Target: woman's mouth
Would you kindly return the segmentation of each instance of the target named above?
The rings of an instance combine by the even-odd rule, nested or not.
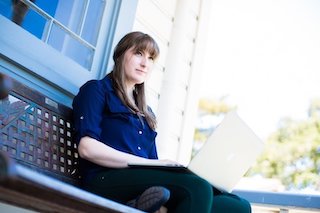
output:
[[[135,70],[138,71],[138,72],[146,74],[147,72],[143,70],[137,69]]]

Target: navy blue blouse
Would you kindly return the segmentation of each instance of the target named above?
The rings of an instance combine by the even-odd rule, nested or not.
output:
[[[73,112],[76,142],[79,143],[80,139],[86,135],[120,151],[151,159],[158,159],[155,142],[156,132],[149,127],[145,118],[137,115],[128,109],[121,101],[116,94],[113,88],[111,79],[107,76],[101,80],[93,80],[89,81],[82,86],[73,101]],[[88,175],[105,168],[81,159],[80,164],[83,175]]]

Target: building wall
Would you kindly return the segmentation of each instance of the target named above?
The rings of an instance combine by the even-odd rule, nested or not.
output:
[[[160,158],[168,158],[177,160],[181,163],[186,164],[189,162],[192,148],[194,124],[196,113],[198,97],[197,90],[201,73],[201,62],[202,54],[206,37],[205,29],[209,14],[210,0],[201,0],[197,1],[187,0],[139,0],[133,30],[138,30],[148,33],[156,39],[160,47],[161,55],[151,76],[147,83],[147,92],[149,104],[156,113],[158,120],[158,131],[157,144]]]

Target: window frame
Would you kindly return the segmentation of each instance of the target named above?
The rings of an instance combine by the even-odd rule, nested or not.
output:
[[[123,35],[132,29],[136,9],[138,0],[107,0],[105,10],[101,22],[101,26],[97,42],[95,55],[92,64],[91,71],[89,71],[74,61],[53,48],[22,28],[0,14],[0,66],[1,72],[17,77],[26,82],[32,87],[46,91],[55,97],[56,101],[71,103],[73,96],[77,93],[80,86],[90,79],[96,79],[100,78],[106,74],[112,65],[110,54],[116,43]]]

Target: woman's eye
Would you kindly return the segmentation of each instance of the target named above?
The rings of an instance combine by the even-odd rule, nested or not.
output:
[[[143,55],[142,52],[136,52],[136,55],[141,56]]]

